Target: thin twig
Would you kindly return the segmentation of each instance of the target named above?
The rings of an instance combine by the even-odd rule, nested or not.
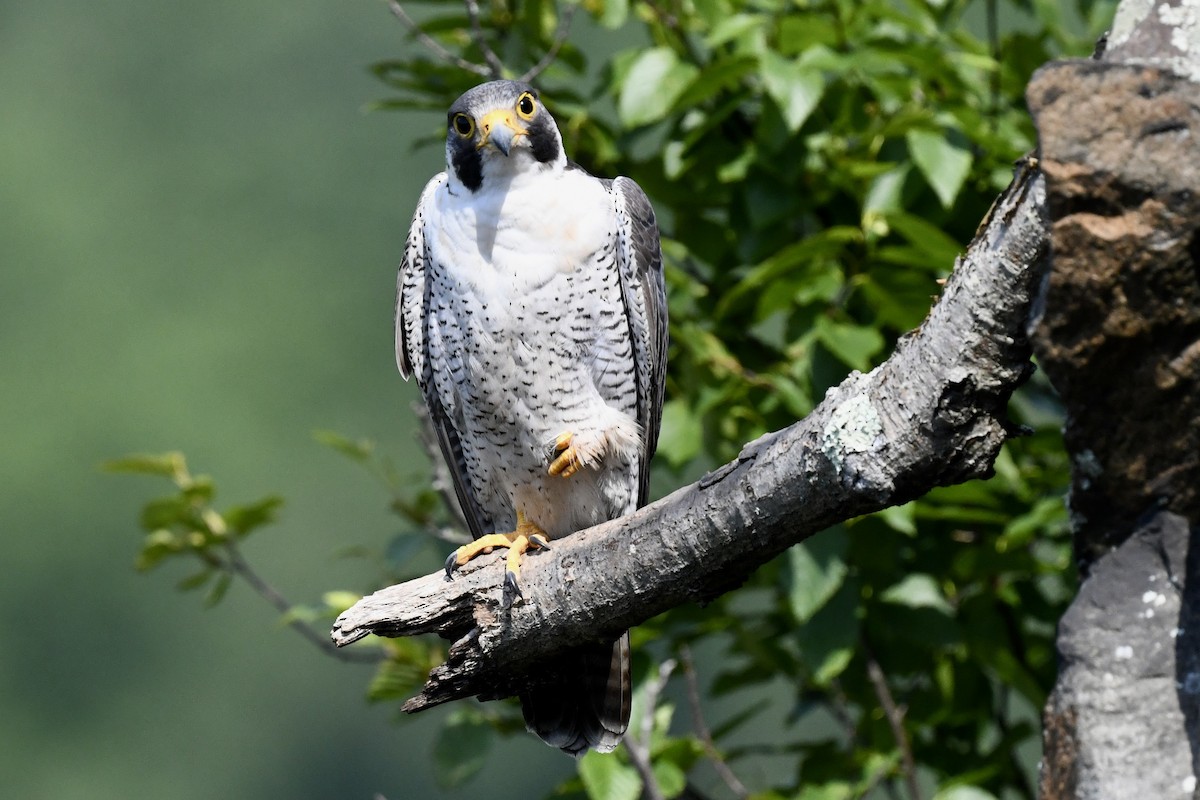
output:
[[[737,798],[748,798],[750,793],[731,770],[724,758],[717,749],[703,715],[695,666],[690,649],[687,645],[681,645],[679,655],[683,667],[688,700],[691,710],[693,725],[705,751],[718,775]]]
[[[226,542],[224,549],[228,557],[223,565],[234,574],[242,578],[258,594],[265,599],[281,613],[286,615],[293,609],[293,605],[277,590],[256,572],[241,554],[239,549],[231,542]],[[292,618],[287,621],[289,626],[324,653],[345,662],[354,663],[377,663],[384,660],[386,656],[380,650],[371,650],[360,652],[349,651],[336,648],[326,636],[302,620]]]
[[[887,719],[900,752],[905,780],[910,800],[921,800],[916,778],[915,765],[911,749],[903,727],[904,710],[897,706],[891,693],[882,669],[866,641],[862,643],[866,658],[868,676]]]
[[[642,780],[645,800],[665,800],[654,776],[649,753],[654,724],[654,715],[658,698],[677,663],[672,659],[662,663],[656,675],[648,680],[643,696],[643,714],[639,720],[637,737],[626,734],[625,744],[630,760]]]
[[[412,19],[397,0],[389,0],[388,6],[391,11],[416,37],[424,46],[440,58],[465,70],[484,77],[492,77],[492,71],[488,66],[469,61],[458,56],[451,52],[422,30],[418,24]]]
[[[521,76],[520,81],[531,82],[553,63],[561,48],[568,38],[575,13],[578,9],[578,5],[567,5],[561,16],[551,46],[538,62]]]
[[[503,77],[504,65],[494,51],[487,42],[481,25],[477,0],[464,0],[466,10],[472,33],[472,39],[482,52],[489,69],[491,78],[496,79]]]
[[[829,683],[832,700],[829,704],[830,712],[842,726],[849,742],[856,744],[860,743],[861,737],[854,719],[849,710],[850,701],[837,678],[832,678]]]

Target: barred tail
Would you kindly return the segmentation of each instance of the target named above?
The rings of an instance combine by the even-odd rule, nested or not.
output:
[[[586,645],[575,649],[542,666],[538,671],[545,676],[545,681],[530,688],[520,698],[527,728],[548,743],[572,755],[580,756],[589,748],[608,753],[616,748],[629,723],[631,693],[629,636],[627,632],[611,644]]]

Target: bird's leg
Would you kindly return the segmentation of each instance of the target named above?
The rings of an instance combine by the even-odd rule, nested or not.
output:
[[[549,549],[548,536],[538,525],[528,520],[522,511],[517,511],[517,529],[508,533],[494,533],[483,536],[466,545],[460,547],[449,555],[445,564],[446,573],[449,577],[455,569],[464,565],[478,555],[491,552],[495,547],[504,547],[509,549],[506,560],[505,591],[509,593],[521,594],[517,581],[519,575],[521,555],[530,549]]]

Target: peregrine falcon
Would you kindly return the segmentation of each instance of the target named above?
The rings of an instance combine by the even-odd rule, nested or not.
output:
[[[657,444],[663,400],[667,342],[666,304],[659,236],[653,209],[640,187],[629,178],[598,179],[567,159],[558,127],[532,86],[516,81],[493,81],[468,90],[449,108],[445,170],[425,186],[413,219],[398,280],[395,357],[402,376],[416,375],[474,541],[447,558],[447,574],[482,552],[507,547],[505,597],[519,596],[519,560],[528,549],[549,549],[555,539],[631,512],[647,501],[650,459]],[[577,756],[590,748],[605,752],[615,749],[628,724],[630,704],[629,632],[615,640],[581,646],[534,670],[521,702],[527,727],[549,744]]]

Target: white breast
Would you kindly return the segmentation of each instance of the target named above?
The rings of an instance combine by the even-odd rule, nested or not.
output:
[[[616,221],[609,196],[598,181],[579,171],[569,170],[557,173],[547,171],[523,172],[498,185],[485,185],[475,194],[460,186],[453,190],[447,182],[437,190],[426,224],[426,234],[432,260],[444,266],[456,282],[484,301],[510,302],[542,287],[559,274],[570,272],[600,248],[612,244]]]
[[[438,188],[427,209],[424,231],[434,298],[426,318],[426,336],[444,362],[432,376],[443,407],[457,420],[465,464],[476,497],[497,526],[513,525],[517,507],[555,537],[631,510],[636,498],[638,435],[634,391],[614,398],[611,406],[596,383],[598,375],[633,377],[631,355],[612,342],[612,326],[602,324],[601,313],[622,307],[615,263],[617,221],[610,196],[600,182],[580,171],[525,170],[505,181],[487,180],[475,194],[449,180]],[[617,437],[602,465],[566,479],[547,475],[548,448],[558,434],[570,431],[584,440]]]

